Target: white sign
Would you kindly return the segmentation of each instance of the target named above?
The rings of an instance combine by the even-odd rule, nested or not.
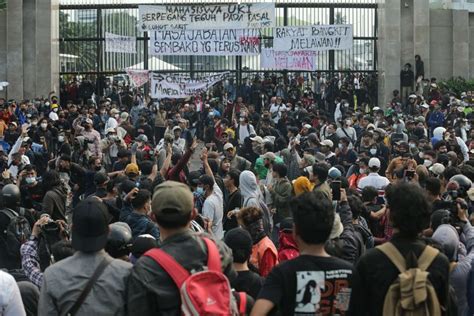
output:
[[[353,45],[353,40],[352,25],[315,25],[311,26],[289,27],[275,27],[274,30],[273,49],[277,51],[314,51],[337,50],[351,49]]]
[[[316,59],[317,53],[310,51],[299,51],[289,52],[275,51],[270,48],[263,48],[260,57],[260,63],[262,68],[272,69],[277,70],[292,70],[311,71],[315,71],[317,68]]]
[[[216,83],[224,79],[230,72],[219,73],[211,74],[205,77],[192,79],[188,76],[177,74],[157,74],[153,73],[151,76],[151,97],[160,99],[165,98],[170,98],[174,99],[181,98],[185,98],[198,95],[204,92]]]
[[[151,32],[149,50],[150,55],[220,55],[227,56],[236,55],[240,56],[247,55],[258,55],[260,52],[260,30],[256,29],[205,29],[201,30],[160,30]]]
[[[275,18],[275,7],[273,3],[249,3],[245,4],[225,4],[205,5],[201,4],[195,5],[139,5],[139,20],[138,25],[140,31],[149,31],[166,28],[191,29],[222,28],[258,28],[273,27]]]
[[[106,47],[105,52],[131,53],[136,53],[136,38],[134,37],[118,35],[105,32],[105,43]]]

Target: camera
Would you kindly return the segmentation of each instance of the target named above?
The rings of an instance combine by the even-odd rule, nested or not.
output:
[[[443,201],[445,202],[445,206],[448,211],[449,209],[450,215],[450,224],[455,227],[458,231],[459,232],[461,231],[462,223],[458,216],[458,205],[463,209],[467,209],[468,205],[462,200],[457,199],[461,197],[460,196],[457,190],[452,190],[445,192],[443,195]]]

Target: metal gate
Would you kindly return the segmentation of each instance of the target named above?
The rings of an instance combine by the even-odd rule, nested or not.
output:
[[[148,56],[148,34],[137,32],[138,4],[128,4],[126,0],[61,0],[59,21],[60,43],[60,74],[62,78],[80,75],[95,78],[109,77],[119,81],[124,79],[125,68],[146,69],[166,73],[186,73],[192,76],[221,71],[230,71],[239,85],[246,78],[259,73],[284,72],[260,68],[259,56],[161,56]],[[276,26],[289,26],[319,24],[353,24],[354,44],[352,50],[321,52],[317,57],[318,71],[330,75],[341,72],[347,72],[367,74],[376,73],[377,59],[377,0],[337,0],[330,2],[321,2],[317,0],[309,0],[285,1],[276,1]],[[105,32],[137,37],[137,53],[133,54],[105,52]],[[265,29],[261,41],[272,40],[272,29]],[[180,5],[195,3],[189,0],[171,1]],[[146,0],[142,3],[149,2],[169,3],[169,1]],[[236,1],[211,1],[205,3],[219,3]],[[254,0],[249,2],[260,2]]]

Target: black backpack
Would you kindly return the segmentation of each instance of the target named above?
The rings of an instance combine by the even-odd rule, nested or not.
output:
[[[4,245],[4,249],[6,250],[6,254],[11,258],[20,259],[20,248],[22,244],[28,240],[31,234],[31,227],[28,221],[25,216],[25,209],[20,207],[20,213],[8,208],[3,208],[0,212],[5,215],[9,218],[9,223],[5,230],[6,231],[1,232],[1,240]]]

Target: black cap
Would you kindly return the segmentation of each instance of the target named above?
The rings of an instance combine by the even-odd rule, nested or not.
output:
[[[212,177],[208,175],[205,174],[205,175],[200,176],[198,180],[198,184],[207,185],[211,186],[212,188],[214,185],[214,181]]]
[[[109,181],[110,179],[106,173],[104,172],[97,172],[94,176],[94,182],[96,185],[100,185],[104,184],[104,183]]]
[[[248,231],[242,228],[238,227],[230,230],[225,234],[224,239],[225,244],[233,251],[234,257],[234,262],[243,262],[247,260],[250,255],[252,251],[252,244],[253,246],[252,238]]]
[[[103,202],[97,197],[90,197],[82,201],[73,209],[72,241],[72,247],[76,250],[88,253],[92,252],[96,252],[105,248],[109,231],[108,222],[108,215],[107,208]]]
[[[202,173],[199,171],[191,171],[188,176],[187,178],[190,185],[195,185],[199,184],[199,178],[201,177]]]

